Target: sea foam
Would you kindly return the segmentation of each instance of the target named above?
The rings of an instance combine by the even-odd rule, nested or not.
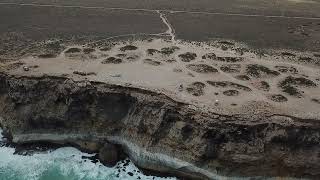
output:
[[[144,180],[155,179],[176,179],[174,178],[163,178],[151,176],[147,176],[141,173],[137,167],[129,160],[126,160],[118,163],[114,168],[110,168],[103,166],[100,162],[94,163],[91,160],[83,158],[83,156],[87,157],[94,156],[94,154],[90,154],[84,153],[72,147],[66,147],[44,152],[40,152],[32,155],[33,156],[25,156],[14,154],[14,148],[6,147],[0,147],[0,180],[77,180],[111,180],[118,179],[125,180],[140,179]],[[2,139],[2,135],[0,135],[0,139]],[[2,131],[0,128],[0,134]]]

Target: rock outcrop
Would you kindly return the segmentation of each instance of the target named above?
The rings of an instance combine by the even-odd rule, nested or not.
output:
[[[105,143],[103,147],[99,150],[99,160],[105,165],[111,167],[115,166],[116,164],[119,160],[119,151],[116,145],[109,143]]]
[[[136,163],[139,167],[165,173],[170,173],[177,176],[198,179],[213,179],[222,176],[283,176],[316,178],[320,176],[320,120],[314,119],[304,119],[278,114],[262,114],[251,116],[239,115],[225,115],[203,110],[194,106],[176,101],[163,94],[141,89],[91,81],[76,81],[62,77],[45,76],[37,77],[28,77],[0,74],[0,107],[1,125],[10,131],[14,143],[20,144],[36,142],[48,142],[60,144],[74,144],[91,151],[97,151],[107,142],[120,146],[124,153]]]

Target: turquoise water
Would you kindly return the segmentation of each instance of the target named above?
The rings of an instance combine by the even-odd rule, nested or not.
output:
[[[143,175],[131,161],[128,166],[124,166],[124,163],[117,163],[120,168],[120,174],[117,168],[109,168],[104,166],[100,163],[93,163],[89,160],[83,159],[82,156],[93,156],[94,154],[83,153],[76,149],[71,147],[60,148],[56,150],[36,154],[29,156],[14,155],[14,148],[0,147],[0,180],[115,180],[119,179],[124,180],[128,180],[139,179],[139,176],[142,180],[157,179],[157,180],[164,179],[172,180],[176,178],[163,178]],[[0,135],[0,141],[2,138]]]

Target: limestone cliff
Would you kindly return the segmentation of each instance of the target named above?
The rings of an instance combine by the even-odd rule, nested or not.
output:
[[[219,177],[218,175],[231,176],[283,176],[316,178],[320,176],[320,120],[302,119],[279,114],[262,114],[253,116],[235,115],[225,115],[203,110],[194,106],[176,101],[163,94],[141,89],[90,81],[75,81],[62,77],[45,76],[37,77],[25,77],[0,74],[0,107],[1,125],[10,131],[14,143],[47,142],[62,144],[72,143],[80,146],[85,149],[97,150],[92,145],[96,143],[110,142],[121,146],[124,151],[139,167],[184,177],[199,179],[213,179]]]

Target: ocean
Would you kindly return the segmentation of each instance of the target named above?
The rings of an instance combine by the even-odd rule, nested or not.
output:
[[[138,168],[129,160],[127,160],[120,162],[113,168],[104,167],[101,163],[94,163],[90,160],[81,158],[84,156],[94,156],[94,154],[90,154],[84,153],[72,147],[66,147],[44,152],[40,152],[30,156],[14,155],[14,148],[6,147],[0,147],[0,180],[119,180],[117,179],[126,180],[140,179],[143,180],[164,180],[162,179],[170,180],[174,180],[177,178],[167,178],[151,176],[147,176],[140,172]],[[0,135],[0,140],[2,140],[2,135]],[[2,131],[0,128],[0,134]]]

